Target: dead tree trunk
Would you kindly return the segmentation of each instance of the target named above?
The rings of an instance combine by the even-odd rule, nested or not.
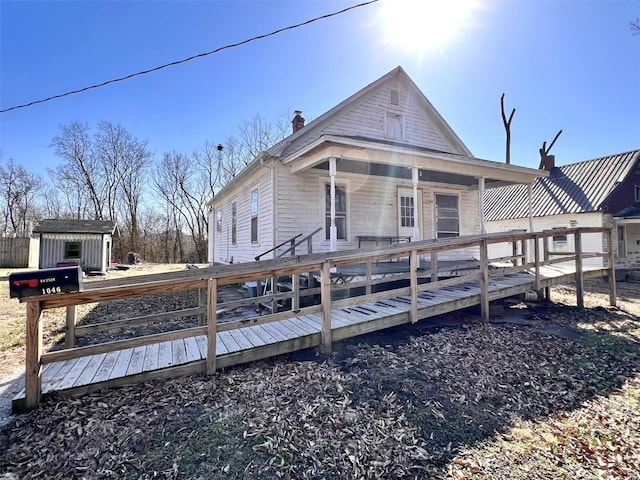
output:
[[[506,133],[506,145],[505,160],[506,164],[510,164],[510,150],[511,138],[510,125],[516,110],[514,107],[508,119],[505,113],[504,104],[504,100],[505,94],[503,93],[501,97],[501,112],[502,118]]]

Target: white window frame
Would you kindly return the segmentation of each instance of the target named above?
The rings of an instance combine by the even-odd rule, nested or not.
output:
[[[385,137],[396,140],[404,140],[406,128],[405,129],[404,115],[395,111],[387,110],[385,113]],[[399,135],[396,129],[396,124],[400,129]]]
[[[237,245],[237,202],[233,201],[231,204],[231,245]]]
[[[435,238],[453,238],[461,236],[461,219],[460,215],[461,211],[461,197],[458,192],[448,191],[434,191],[433,196],[434,227]],[[439,195],[444,196],[448,196],[457,198],[457,210],[458,230],[456,235],[449,235],[442,237],[439,236],[440,232],[438,222],[438,207],[437,198]],[[452,231],[444,231],[443,229],[442,233],[456,233]],[[444,217],[447,218],[454,218],[452,217]]]
[[[337,177],[335,183],[336,188],[342,188],[345,190],[346,200],[345,238],[337,238],[337,243],[346,244],[350,243],[351,233],[351,216],[350,193],[350,184],[349,179],[342,179],[338,180]],[[324,238],[330,233],[326,227],[327,216],[326,207],[326,186],[330,186],[330,179],[327,177],[321,177],[319,182],[320,198],[320,223],[325,231],[325,235],[322,241],[327,244],[330,242],[330,238]]]
[[[250,235],[251,243],[259,243],[259,188],[251,189],[250,196]],[[254,200],[254,194],[255,196],[255,203]]]
[[[219,208],[215,210],[215,226],[216,232],[221,233],[222,231],[222,206],[219,207]]]

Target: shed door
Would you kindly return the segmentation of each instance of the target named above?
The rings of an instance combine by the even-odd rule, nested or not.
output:
[[[398,211],[397,216],[398,226],[397,228],[399,236],[411,236],[413,241],[414,231],[414,227],[417,221],[417,226],[420,231],[420,238],[422,238],[422,191],[418,189],[418,201],[417,210],[414,204],[413,188],[399,187],[397,195],[397,203]]]

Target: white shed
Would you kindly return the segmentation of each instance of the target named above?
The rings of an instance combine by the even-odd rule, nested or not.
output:
[[[33,234],[39,238],[39,268],[52,268],[59,266],[80,265],[83,271],[105,273],[110,266],[112,250],[113,238],[119,236],[117,225],[112,221],[53,219],[47,219],[40,222],[33,230]]]

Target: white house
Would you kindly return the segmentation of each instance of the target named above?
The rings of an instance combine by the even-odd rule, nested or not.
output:
[[[397,67],[305,126],[301,112],[296,112],[291,135],[261,154],[215,195],[210,204],[209,258],[211,262],[231,263],[248,261],[297,235],[305,236],[319,230],[313,237],[313,253],[368,247],[373,243],[440,238],[478,233],[484,230],[481,198],[483,189],[501,185],[528,184],[549,172],[475,158],[401,67]],[[282,247],[261,258],[272,258],[287,247]]]
[[[531,223],[535,231],[575,227],[612,227],[614,231],[616,264],[623,266],[640,266],[640,150],[636,150],[557,167],[553,156],[546,157],[543,167],[549,171],[549,176],[537,178],[531,187],[531,221],[529,215],[527,186],[515,185],[485,191],[484,195],[487,231],[492,232],[501,232],[520,229],[530,229]],[[608,248],[604,234],[586,234],[582,240],[583,251],[601,251]],[[557,252],[573,251],[572,239],[563,234],[552,237],[550,249]],[[602,258],[587,259],[586,264],[602,265]]]

